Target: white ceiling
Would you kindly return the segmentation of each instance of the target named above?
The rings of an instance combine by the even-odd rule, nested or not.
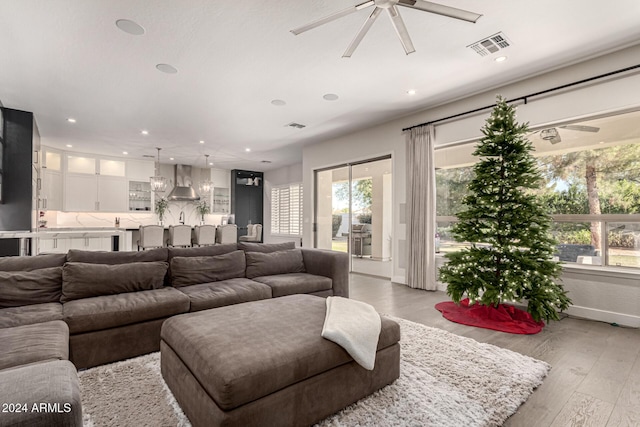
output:
[[[388,18],[380,16],[350,60],[340,57],[372,9],[363,10],[295,37],[289,30],[364,0],[324,0],[230,1],[208,0],[0,0],[0,100],[4,106],[34,112],[44,144],[63,149],[70,143],[76,151],[118,156],[125,150],[132,159],[157,154],[154,147],[161,146],[163,163],[173,156],[176,163],[204,164],[204,154],[210,154],[217,167],[268,170],[301,161],[302,146],[343,134],[608,51],[640,42],[640,2],[636,0],[537,0],[444,0],[440,3],[482,14],[476,25],[407,8],[399,8],[417,52],[406,56]],[[513,45],[498,53],[483,58],[465,46],[502,30]],[[132,36],[114,26],[117,19],[131,19],[146,29],[145,35]],[[154,68],[159,63],[171,64],[179,70],[177,74],[163,74]],[[285,127],[290,121],[307,125],[303,130]],[[324,101],[323,94],[337,93],[338,101]],[[287,105],[278,107],[271,104],[274,99],[286,100]],[[495,63],[495,56],[508,55],[506,62]],[[77,124],[66,123],[68,116],[77,119]],[[417,93],[409,97],[409,88]]]

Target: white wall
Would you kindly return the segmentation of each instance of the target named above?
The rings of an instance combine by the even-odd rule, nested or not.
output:
[[[640,57],[640,45],[562,68],[519,82],[488,90],[461,100],[420,112],[347,135],[303,148],[304,218],[304,246],[313,246],[312,224],[314,216],[313,196],[314,170],[392,153],[393,162],[393,282],[406,283],[404,266],[405,242],[404,206],[406,201],[406,158],[404,128],[495,103],[495,97],[498,93],[510,99],[519,97],[634,65]],[[566,90],[561,94],[548,95],[544,99],[532,100],[530,104],[519,106],[518,117],[534,126],[556,121],[582,117],[594,114],[640,107],[640,76],[636,75],[621,76],[577,89]],[[583,314],[602,315],[601,311],[612,312],[605,303],[613,299],[620,303],[609,316],[615,317],[617,312],[640,320],[640,308],[637,298],[619,298],[620,287],[613,285],[615,279],[602,276],[599,285],[590,286],[590,298],[582,299],[582,288],[569,278],[575,300],[586,305]],[[486,116],[479,115],[453,123],[443,124],[436,127],[436,146],[455,141],[476,138]]]
[[[271,233],[271,190],[274,186],[278,186],[303,182],[302,163],[296,164],[265,172],[264,173],[264,182],[263,189],[264,193],[263,228],[263,241],[266,243],[277,243],[293,241],[300,247],[300,237],[284,236],[273,236]],[[304,186],[303,191],[305,195],[309,190]]]

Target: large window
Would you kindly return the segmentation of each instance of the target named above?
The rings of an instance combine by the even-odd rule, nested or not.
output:
[[[285,186],[281,186],[272,188],[271,193],[271,234],[282,235],[293,235],[297,236],[302,235],[302,227],[303,193],[302,184],[292,184]]]
[[[533,131],[529,137],[535,147],[544,182],[536,192],[547,207],[554,220],[552,231],[558,241],[557,256],[562,261],[570,263],[640,268],[640,112],[633,112],[584,122]],[[447,167],[436,171],[438,228],[442,251],[453,251],[466,244],[454,241],[451,230],[457,212],[464,208],[463,199],[467,192],[467,185],[473,176],[472,165],[465,164],[454,167]],[[457,148],[469,151],[460,157],[468,161],[468,152],[473,151],[474,144]]]

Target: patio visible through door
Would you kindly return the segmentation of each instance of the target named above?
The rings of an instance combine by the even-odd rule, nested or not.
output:
[[[391,156],[379,158],[315,171],[315,195],[314,246],[318,248],[346,252],[351,255],[351,272],[391,278],[392,240],[392,167]]]

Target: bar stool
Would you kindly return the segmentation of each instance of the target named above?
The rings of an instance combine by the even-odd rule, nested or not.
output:
[[[194,236],[192,242],[193,246],[202,246],[213,245],[215,244],[216,230],[216,226],[212,225],[202,225],[194,227]]]
[[[163,247],[163,243],[164,227],[159,225],[148,225],[144,226],[139,226],[139,240],[137,241],[138,251],[142,248],[142,250],[149,248],[156,248]]]
[[[167,245],[173,247],[191,247],[191,226],[187,225],[175,225],[169,226],[169,240],[167,241]]]
[[[261,242],[262,232],[262,224],[248,224],[247,227],[247,235],[238,237],[240,241],[257,242]]]
[[[226,225],[218,226],[216,230],[216,243],[222,244],[229,243],[237,243],[237,226],[234,224],[228,224]]]

